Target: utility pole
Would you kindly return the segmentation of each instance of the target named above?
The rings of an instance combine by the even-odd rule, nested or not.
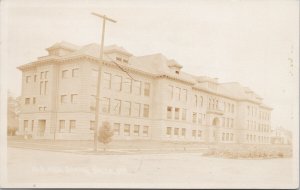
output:
[[[94,136],[94,150],[96,153],[98,144],[97,140],[98,134],[99,116],[100,107],[99,103],[100,97],[100,91],[101,77],[102,65],[104,61],[103,58],[104,39],[105,27],[106,20],[116,23],[116,21],[110,18],[105,15],[101,15],[93,12],[92,15],[99,17],[103,19],[102,30],[101,44],[99,45],[101,46],[100,53],[100,63],[98,69],[98,76],[96,92],[96,100],[95,113],[95,117]]]

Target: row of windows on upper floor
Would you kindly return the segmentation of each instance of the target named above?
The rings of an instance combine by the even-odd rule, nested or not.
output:
[[[168,98],[170,98],[172,100],[187,102],[188,98],[188,93],[187,89],[182,88],[171,85],[169,85],[168,88]],[[203,107],[204,105],[204,100],[203,96],[202,96],[195,94],[194,93],[193,102],[194,107]],[[215,98],[211,98],[213,97],[209,98],[209,102],[208,107],[211,109],[219,109],[219,101]],[[224,111],[231,112],[229,113],[234,113],[234,104],[232,104],[224,102]]]
[[[259,111],[258,108],[257,108],[253,106],[249,106],[248,104],[247,108],[247,112],[248,116],[257,117],[260,119],[269,121],[270,119],[270,113],[263,111]]]
[[[72,77],[72,78],[79,77],[79,68],[75,68],[68,70],[69,69],[63,70],[61,72],[61,78],[64,79]],[[26,83],[30,83],[33,76],[33,82],[37,82],[37,74],[32,75],[34,76],[28,75],[25,76],[25,81]],[[46,80],[48,79],[48,75],[49,71],[43,71],[41,72],[40,73],[40,80]]]
[[[31,81],[36,82],[37,82],[37,74],[32,75],[34,76],[30,75],[26,75],[25,78],[25,82],[28,83],[33,82]],[[43,80],[48,79],[48,75],[49,71],[43,71],[41,72],[40,73],[40,80]],[[33,77],[33,81],[32,79]]]
[[[143,85],[143,95],[146,96],[150,96],[150,83],[148,82],[144,82],[137,80],[132,79],[127,77],[123,77],[119,75],[113,75],[110,73],[104,72],[103,75],[103,80],[102,84],[104,89],[111,89],[117,91],[122,91],[126,93],[137,95],[142,95],[142,83]],[[94,76],[94,81],[96,81],[97,80],[96,75],[92,75]]]
[[[131,116],[135,117],[139,117],[144,116],[142,117],[148,118],[149,117],[149,113],[150,107],[148,104],[143,104],[136,102],[124,101],[116,99],[111,99],[107,97],[103,97],[100,101],[100,108],[103,114],[104,113],[108,113],[116,115]],[[94,111],[95,109],[95,101],[93,100],[91,103],[91,111]],[[93,96],[91,97],[94,99]],[[143,105],[143,110],[142,108]]]
[[[39,90],[39,94],[42,95],[47,95],[48,91],[48,81],[44,80],[46,81],[40,81]]]
[[[174,107],[174,108],[171,106],[167,106],[167,119],[173,119],[173,112],[174,114],[174,118],[175,120],[179,120],[186,121],[187,117],[187,110],[183,108]],[[197,123],[201,125],[205,125],[206,123],[206,114],[194,112],[192,114],[192,121],[193,123]],[[225,127],[232,128],[234,124],[234,119],[230,118],[227,118],[223,117],[222,120],[222,126]],[[181,119],[180,116],[180,114],[181,115]],[[181,114],[180,113],[181,111]]]
[[[174,85],[169,85],[168,88],[168,97],[170,100],[174,100],[179,101],[187,102],[187,89],[182,88],[173,86]]]
[[[270,126],[268,125],[262,124],[251,120],[247,120],[247,128],[250,130],[254,130],[262,132],[270,132]]]
[[[223,104],[223,109],[220,108],[220,104],[218,99],[214,98],[209,98],[209,102],[208,107],[210,109],[223,110],[224,112],[233,113],[234,113],[235,106],[233,106],[235,105],[224,101]]]

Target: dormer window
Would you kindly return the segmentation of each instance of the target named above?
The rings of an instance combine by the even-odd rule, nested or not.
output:
[[[179,71],[177,70],[174,72],[177,74],[179,74]]]
[[[122,61],[122,58],[120,57],[116,57],[117,62],[118,61]]]

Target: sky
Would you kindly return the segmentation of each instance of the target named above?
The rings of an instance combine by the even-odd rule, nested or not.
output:
[[[14,96],[19,96],[21,91],[21,72],[15,68],[21,65],[29,63],[41,56],[47,55],[46,48],[57,42],[65,41],[80,45],[100,42],[101,21],[90,12],[97,12],[115,19],[118,23],[106,23],[105,45],[117,44],[123,47],[136,56],[158,53],[163,53],[168,59],[174,59],[183,66],[183,71],[197,75],[204,75],[219,79],[219,82],[238,82],[250,88],[263,98],[265,103],[273,107],[272,118],[272,127],[284,127],[290,129],[298,128],[298,118],[299,40],[299,1],[295,0],[189,0],[182,1],[176,0],[149,1],[143,0],[93,0],[71,0],[50,1],[42,0],[1,0],[1,59],[2,85],[8,88]]]

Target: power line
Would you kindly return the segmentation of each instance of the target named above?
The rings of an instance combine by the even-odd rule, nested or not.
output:
[[[112,62],[116,65],[117,65],[118,68],[124,72],[133,80],[135,80],[124,68],[123,69],[121,65],[120,65],[111,58],[112,57],[107,56],[110,60]]]

